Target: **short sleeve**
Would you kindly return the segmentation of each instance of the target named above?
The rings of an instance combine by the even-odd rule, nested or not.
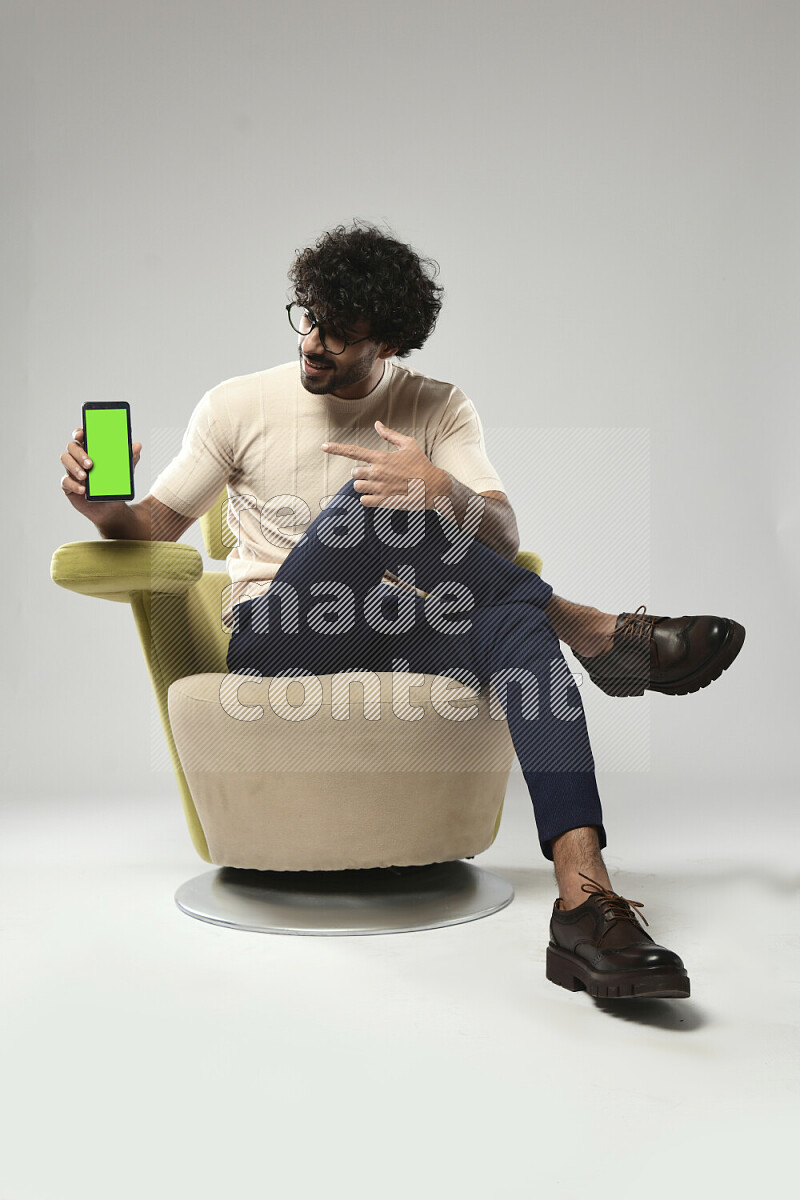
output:
[[[438,429],[435,434],[429,456],[433,465],[446,471],[475,492],[506,491],[501,480],[488,458],[486,451],[483,429],[477,410],[465,394],[456,388],[448,400]]]
[[[193,410],[179,452],[159,475],[150,490],[152,496],[178,513],[196,519],[209,510],[225,487],[233,473],[233,449],[231,444],[230,427],[222,397],[214,398],[212,392],[207,392]]]

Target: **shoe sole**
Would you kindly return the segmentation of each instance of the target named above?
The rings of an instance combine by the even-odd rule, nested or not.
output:
[[[690,979],[684,970],[646,969],[636,972],[596,972],[584,961],[551,943],[547,948],[546,961],[546,979],[570,991],[586,990],[593,998],[623,999],[636,998],[688,998],[690,994]]]

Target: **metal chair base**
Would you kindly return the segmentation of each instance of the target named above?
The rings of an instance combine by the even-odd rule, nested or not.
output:
[[[513,886],[501,876],[459,860],[422,866],[328,871],[262,871],[223,867],[188,880],[175,893],[176,904],[185,914],[204,922],[256,932],[299,935],[347,936],[421,931],[481,919],[506,907],[514,897]]]

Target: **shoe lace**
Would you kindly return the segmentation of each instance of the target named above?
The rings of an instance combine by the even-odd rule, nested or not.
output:
[[[642,914],[633,912],[633,907],[642,908],[644,903],[626,899],[612,890],[604,887],[590,877],[581,872],[578,873],[593,886],[581,885],[582,890],[596,897],[604,912],[611,914],[610,920],[620,918],[636,920],[639,916],[646,926],[647,921]]]
[[[641,605],[635,612],[627,615],[619,627],[611,635],[612,639],[622,635],[622,638],[640,639],[645,635],[649,638],[655,623],[656,617],[646,615],[646,605]]]

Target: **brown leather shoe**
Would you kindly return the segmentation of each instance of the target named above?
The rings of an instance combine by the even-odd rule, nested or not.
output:
[[[641,926],[631,906],[644,907],[640,902],[628,900],[580,873],[592,886],[582,885],[582,890],[591,893],[585,902],[573,909],[560,910],[560,896],[555,902],[550,925],[550,940],[546,957],[546,979],[572,991],[584,989],[592,996],[602,998],[662,997],[687,998],[690,994],[690,982],[682,961],[677,954],[657,944]]]
[[[593,682],[608,695],[617,696],[641,695],[647,690],[673,695],[682,695],[697,691],[719,677],[731,664],[739,653],[745,637],[745,628],[731,619],[712,616],[686,616],[675,618],[646,615],[646,606],[642,606],[634,613],[623,613],[618,616],[611,649],[602,655],[588,658],[576,653],[576,658],[586,669]]]

